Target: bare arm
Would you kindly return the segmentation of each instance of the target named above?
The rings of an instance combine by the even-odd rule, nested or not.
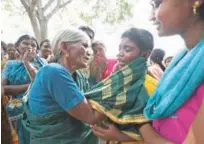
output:
[[[95,124],[103,120],[104,119],[104,115],[92,109],[92,108],[86,99],[85,98],[82,102],[70,110],[67,111],[69,115],[70,115],[75,118],[85,123],[91,124]]]
[[[25,92],[29,86],[29,84],[19,85],[8,85],[8,80],[4,78],[2,78],[2,84],[5,94],[11,95],[14,96],[22,92]]]
[[[197,115],[189,130],[188,134],[185,140],[184,144],[204,144],[204,138],[203,136],[204,130],[202,125],[204,121],[204,100],[203,98],[203,102],[198,113],[197,114]]]

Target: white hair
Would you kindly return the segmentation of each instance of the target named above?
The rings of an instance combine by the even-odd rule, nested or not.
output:
[[[77,29],[72,28],[68,28],[68,29],[61,30],[57,33],[52,42],[52,50],[54,57],[54,61],[56,61],[60,58],[61,50],[62,52],[61,47],[62,46],[60,46],[62,42],[72,42],[70,43],[78,42],[82,41],[84,39],[88,39],[90,41],[89,37],[83,32]]]

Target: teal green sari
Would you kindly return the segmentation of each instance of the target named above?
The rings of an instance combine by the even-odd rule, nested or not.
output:
[[[25,127],[30,133],[30,144],[83,144],[97,144],[99,139],[95,136],[94,136],[90,129],[89,125],[87,125],[76,119],[68,115],[66,111],[61,110],[57,110],[53,112],[42,115],[44,116],[34,114],[29,108],[28,104],[26,103],[25,107],[25,111],[23,119],[23,124]],[[73,73],[73,78],[82,92],[86,92],[89,87],[88,83],[84,77],[81,73],[77,71],[74,75]]]
[[[16,124],[17,133],[18,133],[19,144],[28,144],[29,142],[29,134],[22,126],[21,121],[23,113],[23,104],[22,99],[26,91],[20,93],[14,97],[17,97],[11,101],[7,104],[6,109],[7,112],[9,117],[9,121],[17,121]],[[8,85],[17,85],[30,84],[31,82],[29,75],[24,65],[23,61],[15,60],[8,60],[4,68],[2,73],[2,77],[7,79],[8,81]],[[45,60],[38,57],[36,57],[32,62],[33,66],[38,70],[38,69],[46,64],[47,64]]]

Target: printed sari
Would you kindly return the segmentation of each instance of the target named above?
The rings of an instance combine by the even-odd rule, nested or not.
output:
[[[53,144],[97,144],[99,139],[95,136],[94,136],[90,129],[89,125],[85,124],[80,121],[77,120],[71,116],[67,114],[67,112],[62,109],[58,109],[54,111],[41,115],[36,114],[31,111],[27,102],[26,101],[25,107],[25,111],[23,119],[23,124],[26,129],[30,132],[30,144],[42,144],[46,143]],[[89,86],[85,77],[78,71],[77,71],[72,76],[80,90],[80,91],[85,92],[89,87],[87,86]],[[28,98],[29,97],[29,93],[27,93]]]
[[[23,114],[23,104],[22,99],[25,93],[26,92],[22,92],[15,96],[15,98],[10,99],[7,105],[6,106],[6,110],[8,114],[10,126],[12,122],[16,121],[16,130],[18,134],[19,140],[18,138],[18,143],[21,144],[25,144],[29,143],[29,135],[27,131],[22,127],[21,121]],[[8,81],[8,85],[20,85],[27,84],[31,83],[31,81],[28,73],[25,67],[23,62],[18,60],[11,60],[7,61],[4,69],[2,73],[2,77],[7,79]],[[45,64],[46,64],[43,60],[37,57],[32,63],[35,68],[38,69],[44,65]],[[11,127],[13,133],[15,136],[15,131],[13,127]],[[16,144],[16,139],[15,142]]]

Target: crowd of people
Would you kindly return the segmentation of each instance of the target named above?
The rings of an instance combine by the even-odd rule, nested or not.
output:
[[[204,144],[204,139],[203,135],[204,129],[202,123],[204,119],[204,0],[151,0],[152,9],[151,20],[156,27],[159,37],[175,35],[180,35],[183,39],[186,46],[175,56],[166,57],[165,51],[158,48],[154,49],[154,37],[150,32],[144,29],[133,27],[126,29],[122,34],[118,49],[117,59],[109,59],[106,55],[106,45],[99,40],[95,40],[95,31],[89,26],[81,26],[77,28],[69,28],[59,31],[55,36],[51,43],[49,39],[42,40],[39,45],[35,38],[29,35],[23,35],[19,37],[15,44],[1,42],[1,90],[2,144],[9,144],[120,144]]]

